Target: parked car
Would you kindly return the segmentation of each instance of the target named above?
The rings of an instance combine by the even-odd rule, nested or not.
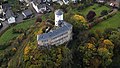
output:
[[[4,24],[0,23],[0,29],[4,26],[2,25]]]

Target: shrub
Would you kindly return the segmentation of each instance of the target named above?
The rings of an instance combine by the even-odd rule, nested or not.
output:
[[[99,22],[103,21],[103,19],[97,18],[97,20],[96,18],[94,22],[97,23],[101,23]]]
[[[84,8],[84,6],[81,6],[77,9],[79,10],[83,10]]]
[[[82,22],[84,24],[87,22],[83,16],[77,14],[72,17],[76,22]]]
[[[4,50],[5,49],[9,46],[10,46],[10,45],[9,41],[8,43],[0,44],[0,50]]]
[[[19,29],[13,28],[12,32],[15,33],[24,33],[26,31],[24,29],[20,28]]]
[[[120,11],[120,8],[117,9]]]
[[[99,4],[98,3],[98,7],[101,7],[103,5]]]
[[[88,21],[92,21],[93,19],[96,15],[97,14],[93,11],[89,11],[87,15],[88,16],[86,16]]]
[[[94,10],[97,8],[92,8]]]
[[[109,14],[108,13],[108,11],[106,10],[102,10],[101,15],[102,16]]]
[[[37,22],[42,22],[42,20],[39,16],[36,21]]]

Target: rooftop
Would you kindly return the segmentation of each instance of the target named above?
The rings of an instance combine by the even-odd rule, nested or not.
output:
[[[39,4],[38,6],[39,10],[41,8],[45,8],[46,6],[46,4]]]
[[[32,13],[33,12],[29,9],[25,10],[22,12],[27,16],[31,15]]]
[[[13,11],[8,9],[6,12],[6,17],[7,19],[15,15],[13,14],[15,13],[11,12]]]
[[[7,3],[6,4],[2,4],[2,8],[5,13],[8,9],[11,9],[11,5]]]
[[[52,31],[52,32],[45,33],[41,35],[38,35],[38,40],[37,38],[38,42],[40,40],[47,40],[48,38],[52,38],[58,36],[58,35],[67,31],[70,29],[71,29],[72,25],[64,21],[61,22],[63,22],[63,26],[57,29]]]
[[[64,13],[59,9],[55,11],[55,14],[60,15],[62,15]]]

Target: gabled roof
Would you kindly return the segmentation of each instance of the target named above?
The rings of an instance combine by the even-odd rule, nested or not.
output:
[[[53,38],[57,36],[66,32],[72,28],[72,25],[64,21],[62,21],[63,25],[63,26],[57,29],[52,31],[52,32],[45,33],[41,35],[38,35],[38,40],[37,38],[38,42],[40,40],[44,40],[42,41],[49,39],[49,38]]]
[[[47,2],[51,2],[53,0],[46,0]]]
[[[6,12],[6,17],[7,19],[11,17],[14,17],[14,12],[13,14],[12,10],[8,9]]]
[[[64,0],[62,1],[66,4],[68,4],[69,0]]]
[[[62,15],[64,13],[59,9],[55,11],[55,14],[58,15]]]
[[[7,3],[6,4],[2,4],[2,8],[5,13],[8,9],[11,9],[11,5]]]
[[[37,6],[39,8],[37,9],[44,8],[46,7],[46,4],[40,4]]]
[[[25,10],[22,12],[27,16],[32,15],[32,11],[29,9]]]
[[[43,0],[33,0],[33,2],[35,5],[39,5],[39,4],[43,3]]]

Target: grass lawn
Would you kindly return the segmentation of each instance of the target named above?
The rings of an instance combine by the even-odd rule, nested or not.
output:
[[[105,6],[101,6],[100,8],[99,4],[94,4],[94,5],[84,9],[84,10],[81,11],[82,14],[86,16],[90,10],[91,10],[95,11],[97,15],[95,16],[100,16],[101,11],[104,10],[109,10],[111,9]],[[95,9],[96,10],[93,9],[94,7]]]
[[[90,31],[101,30],[103,31],[105,28],[115,28],[120,27],[120,12],[119,12],[111,18],[108,19],[100,23],[93,27]]]
[[[32,20],[27,20],[21,23],[9,28],[0,38],[0,43],[4,43],[9,41],[11,39],[18,36],[20,34],[13,34],[12,32],[13,28],[21,28],[26,29],[34,23],[35,19],[30,19]]]

